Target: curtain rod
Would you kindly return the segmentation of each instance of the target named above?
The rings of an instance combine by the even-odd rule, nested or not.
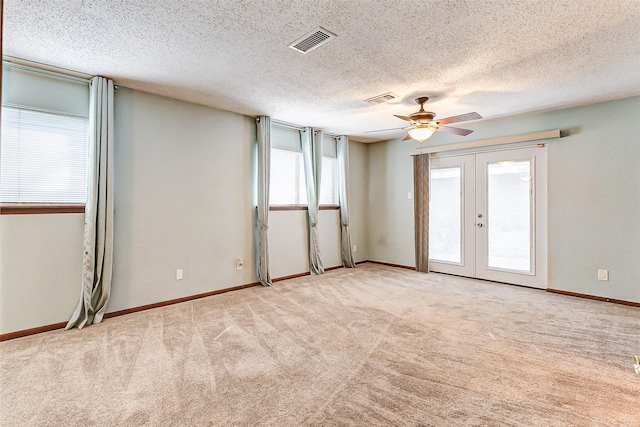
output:
[[[445,145],[425,147],[416,149],[410,152],[411,156],[430,153],[434,153],[485,147],[523,142],[560,138],[562,136],[560,130],[555,130],[536,132],[511,136],[499,137],[490,139],[458,143]]]
[[[484,147],[478,147],[481,148],[488,148],[485,150],[475,151],[470,151],[458,150],[455,152],[444,152],[432,153],[437,158],[446,158],[462,156],[479,153],[489,153],[509,151],[522,149],[535,148],[543,148],[548,146],[548,142],[535,143],[534,141],[532,144],[528,144],[508,146],[500,147],[496,148]]]
[[[272,125],[276,125],[281,127],[293,129],[298,130],[304,130],[305,127],[291,123],[278,120],[274,119],[271,119],[271,121]],[[322,131],[324,135],[326,135],[333,138],[337,138],[341,136],[342,135],[338,135],[331,133]],[[315,129],[313,130],[317,130],[319,129]]]
[[[12,57],[5,56],[2,61],[4,65],[11,67],[54,77],[61,78],[84,83],[89,83],[92,77],[91,75],[44,64],[39,63]]]

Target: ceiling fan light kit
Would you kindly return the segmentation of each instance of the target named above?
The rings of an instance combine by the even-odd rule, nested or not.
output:
[[[418,125],[417,127],[408,131],[410,138],[415,140],[421,143],[432,136],[436,129],[435,127],[429,126],[424,126]]]
[[[473,132],[473,130],[453,127],[442,125],[471,120],[481,119],[483,117],[476,112],[467,113],[438,120],[435,120],[436,113],[424,110],[424,103],[428,101],[429,97],[419,97],[414,100],[420,105],[420,110],[407,116],[393,115],[396,117],[409,122],[411,128],[403,141],[413,139],[421,143],[432,136],[435,131],[441,131],[456,134],[461,136],[465,136]],[[393,130],[393,129],[385,129],[377,131],[369,131],[374,132]],[[396,129],[407,129],[405,127]]]

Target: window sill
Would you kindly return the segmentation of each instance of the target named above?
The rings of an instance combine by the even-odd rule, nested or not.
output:
[[[85,205],[65,205],[43,204],[2,204],[0,207],[0,215],[25,214],[58,214],[81,213],[85,213]]]
[[[308,205],[272,205],[268,207],[270,211],[287,211],[304,210],[308,210]],[[340,206],[338,205],[320,205],[318,210],[339,210]]]

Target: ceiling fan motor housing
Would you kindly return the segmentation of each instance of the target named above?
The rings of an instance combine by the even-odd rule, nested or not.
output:
[[[428,112],[421,109],[421,111],[410,115],[409,116],[413,122],[420,124],[426,124],[434,120],[435,114],[434,112]]]
[[[435,114],[434,112],[424,111],[424,103],[428,102],[429,97],[420,97],[415,99],[416,103],[420,104],[420,109],[419,111],[408,116],[412,121],[412,123],[425,125],[433,121]]]

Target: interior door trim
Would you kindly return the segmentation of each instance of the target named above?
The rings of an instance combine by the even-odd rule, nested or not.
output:
[[[505,149],[492,150],[470,153],[460,153],[434,157],[432,161],[432,169],[437,169],[460,166],[463,171],[462,207],[463,223],[461,240],[463,245],[462,252],[462,265],[434,260],[429,260],[430,270],[445,273],[546,289],[547,283],[547,201],[546,196],[547,184],[546,163],[547,155],[546,144],[537,144],[524,147],[509,147]],[[501,269],[487,266],[487,259],[482,262],[476,260],[478,232],[476,226],[478,209],[476,197],[478,191],[476,179],[481,174],[478,168],[484,168],[477,159],[487,158],[491,161],[492,153],[519,150],[507,159],[512,160],[529,160],[531,165],[532,187],[532,219],[531,240],[533,247],[530,256],[532,270],[528,272],[519,272],[515,270]],[[468,193],[473,193],[470,200]],[[468,179],[471,174],[473,179]]]

